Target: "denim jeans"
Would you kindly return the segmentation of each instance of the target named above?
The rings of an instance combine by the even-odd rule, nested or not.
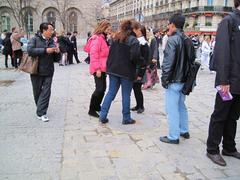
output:
[[[183,95],[181,91],[183,87],[184,84],[182,83],[171,83],[173,84],[169,84],[168,89],[166,89],[166,95],[165,99],[166,103],[166,110],[168,123],[169,129],[169,133],[168,137],[170,140],[174,140],[179,139],[180,133],[185,133],[189,131],[188,124],[188,114],[187,109],[184,102],[185,100],[185,95]]]
[[[130,99],[133,82],[125,78],[120,77],[113,75],[109,75],[109,88],[107,93],[104,99],[103,103],[101,107],[100,118],[100,120],[106,119],[112,102],[115,98],[121,84],[122,96],[122,107],[123,121],[127,121],[131,120],[130,109]]]

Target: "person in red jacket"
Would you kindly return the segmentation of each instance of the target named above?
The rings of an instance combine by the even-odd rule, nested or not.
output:
[[[84,48],[84,51],[90,54],[90,60],[91,58],[89,69],[90,67],[90,73],[94,76],[95,84],[95,90],[92,95],[91,98],[89,110],[88,114],[91,116],[95,117],[99,117],[98,113],[101,109],[101,103],[105,93],[106,87],[106,64],[109,52],[109,47],[107,41],[107,35],[110,31],[111,27],[110,21],[104,20],[99,23],[99,24],[94,31],[91,37]]]

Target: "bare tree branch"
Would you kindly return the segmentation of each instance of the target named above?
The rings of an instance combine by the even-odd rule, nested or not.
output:
[[[25,30],[26,30],[26,26],[27,22],[26,16],[25,18],[26,13],[32,5],[32,0],[3,0],[3,2],[4,2],[8,5],[12,12],[13,16],[17,23],[19,27],[21,27]],[[39,3],[37,3],[34,9],[36,10]]]
[[[61,22],[63,26],[63,29],[66,30],[67,28],[67,22],[68,12],[68,8],[72,6],[73,2],[73,0],[52,0],[55,4],[57,8],[59,11],[59,17]]]

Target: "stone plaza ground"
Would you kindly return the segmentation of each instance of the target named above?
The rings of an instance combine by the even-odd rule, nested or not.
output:
[[[240,180],[240,160],[228,157],[224,157],[227,163],[227,167],[221,167],[214,164],[206,157],[206,141],[210,116],[213,109],[215,95],[216,91],[213,87],[215,75],[210,73],[206,70],[200,72],[197,81],[197,86],[192,94],[188,97],[186,102],[189,112],[190,140],[180,139],[180,145],[171,145],[160,142],[159,137],[168,134],[164,102],[164,90],[159,83],[152,89],[144,90],[145,104],[145,112],[141,114],[132,113],[132,117],[138,121],[135,125],[122,125],[121,106],[121,93],[119,92],[110,109],[109,118],[110,122],[106,125],[99,124],[98,119],[89,117],[87,113],[91,94],[94,89],[94,82],[88,71],[88,65],[84,63],[61,67],[55,64],[55,73],[53,82],[51,99],[48,113],[50,121],[46,123],[37,120],[29,75],[14,69],[4,69],[4,58],[0,54],[0,180],[128,180],[178,180],[182,179],[199,180],[211,180],[216,179],[223,180]],[[240,132],[238,130],[236,140],[238,149],[240,150]],[[86,54],[80,53],[81,61],[85,58]],[[133,94],[131,105],[135,106],[135,100]]]

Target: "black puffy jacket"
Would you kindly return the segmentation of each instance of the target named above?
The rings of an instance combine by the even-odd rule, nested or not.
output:
[[[163,88],[167,88],[169,83],[185,83],[186,81],[188,71],[189,67],[187,58],[185,58],[186,56],[184,49],[183,37],[184,37],[183,33],[180,29],[176,29],[178,30],[171,36],[169,38],[164,51],[164,57],[162,67],[162,75],[161,80]]]
[[[110,50],[107,62],[107,73],[110,74],[126,78],[132,81],[135,79],[136,71],[136,65],[139,63],[140,59],[140,47],[139,42],[136,37],[130,35],[126,43],[122,43],[118,41],[113,41]]]
[[[56,58],[56,54],[55,53],[51,54],[47,54],[46,49],[48,48],[55,47],[53,39],[51,39],[47,40],[43,38],[41,34],[39,35],[37,35],[34,37],[29,41],[27,51],[29,55],[30,56],[39,58],[38,71],[38,75],[45,76],[53,76],[54,70],[54,59]]]

